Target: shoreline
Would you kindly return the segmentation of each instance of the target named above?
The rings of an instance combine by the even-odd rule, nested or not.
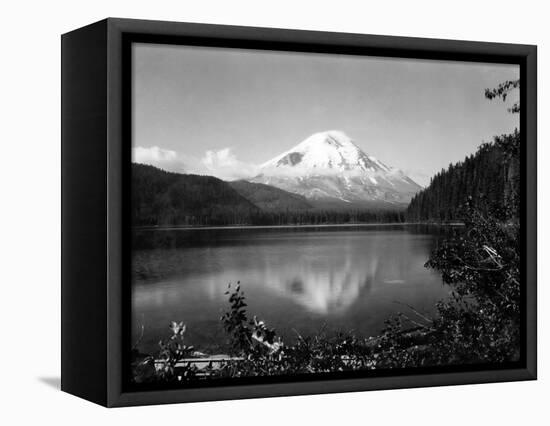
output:
[[[434,222],[404,222],[400,223],[392,222],[387,223],[357,223],[335,224],[298,224],[276,225],[237,225],[215,226],[206,226],[172,225],[168,226],[164,225],[158,226],[131,226],[132,231],[157,231],[200,230],[222,230],[227,229],[231,230],[244,229],[281,229],[304,228],[344,228],[394,226],[428,225],[437,226],[446,226],[457,227],[464,226],[463,222],[438,223]]]

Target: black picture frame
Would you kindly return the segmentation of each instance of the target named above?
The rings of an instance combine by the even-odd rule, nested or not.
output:
[[[200,401],[451,385],[536,379],[536,307],[537,219],[536,215],[537,119],[537,48],[531,45],[508,44],[244,27],[109,18],[63,35],[62,40],[62,288],[62,390],[108,407]],[[519,64],[521,84],[520,100],[522,212],[522,355],[519,363],[494,367],[438,368],[377,375],[345,375],[327,378],[314,376],[306,380],[225,382],[203,387],[141,390],[128,388],[126,364],[129,333],[129,222],[128,217],[131,126],[130,103],[130,45],[134,42],[193,45],[412,58]]]

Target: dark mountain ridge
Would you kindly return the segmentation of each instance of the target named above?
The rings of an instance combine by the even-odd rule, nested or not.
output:
[[[153,166],[133,163],[131,171],[132,177],[132,225],[137,226],[215,226],[238,225],[287,225],[353,223],[403,222],[404,208],[388,209],[386,205],[372,204],[359,206],[351,204],[321,205],[300,195],[291,193],[278,188],[263,184],[244,181],[227,182],[211,176],[206,176],[168,172]]]
[[[167,172],[150,165],[138,164],[132,164],[132,224],[137,226],[174,225],[220,225],[248,223],[251,215],[259,212],[259,208],[242,196],[226,182],[211,176],[205,176]]]
[[[241,195],[263,211],[298,211],[311,209],[312,206],[305,197],[300,195],[291,193],[275,187],[259,183],[254,183],[243,180],[229,182],[227,183]]]
[[[493,142],[481,144],[476,153],[467,157],[462,161],[451,165],[434,176],[429,186],[413,197],[406,211],[407,221],[446,221],[461,220],[463,216],[463,207],[467,202],[481,211],[501,219],[512,217],[516,214],[519,201],[519,146],[520,138],[518,130],[511,134],[495,137]]]

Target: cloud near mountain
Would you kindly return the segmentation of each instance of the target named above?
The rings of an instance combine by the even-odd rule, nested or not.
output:
[[[147,147],[138,146],[132,149],[132,162],[142,164],[151,165],[167,171],[179,173],[186,173],[213,176],[225,180],[234,180],[250,178],[258,174],[259,170],[259,166],[239,160],[230,147],[223,148],[219,150],[207,150],[201,159],[190,156],[186,156],[173,150],[164,149],[157,146]]]
[[[219,150],[207,150],[201,161],[202,166],[204,166],[208,172],[216,177],[227,180],[231,180],[247,178],[254,176],[259,172],[259,167],[253,164],[244,162],[237,159],[236,155],[232,151],[231,147],[227,147]]]
[[[164,149],[157,146],[145,147],[140,146],[132,148],[132,162],[136,163],[152,165],[167,171],[182,173],[185,172],[186,168],[185,162],[181,156],[176,151]]]

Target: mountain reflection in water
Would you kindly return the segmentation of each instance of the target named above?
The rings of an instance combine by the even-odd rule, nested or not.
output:
[[[264,280],[266,287],[278,295],[288,299],[290,303],[296,303],[313,313],[326,315],[344,313],[357,299],[361,292],[368,293],[375,279],[378,262],[378,255],[366,256],[365,260],[359,264],[354,264],[349,253],[340,253],[331,258],[318,259],[313,256],[302,257],[299,262],[287,266],[280,271],[277,265],[271,265],[270,259],[266,259]]]
[[[132,318],[134,339],[139,335],[141,323],[146,330],[141,344],[153,351],[159,337],[166,335],[168,322],[180,319],[188,324],[189,343],[199,348],[215,350],[226,341],[219,322],[220,314],[228,307],[225,293],[228,283],[240,282],[247,298],[249,313],[263,319],[287,339],[295,337],[294,329],[303,334],[313,333],[326,326],[327,330],[352,330],[363,335],[378,334],[386,318],[404,308],[396,302],[409,304],[420,310],[432,313],[434,303],[449,293],[437,273],[424,267],[430,252],[440,237],[437,229],[401,226],[343,229],[289,229],[137,231],[134,236]]]

